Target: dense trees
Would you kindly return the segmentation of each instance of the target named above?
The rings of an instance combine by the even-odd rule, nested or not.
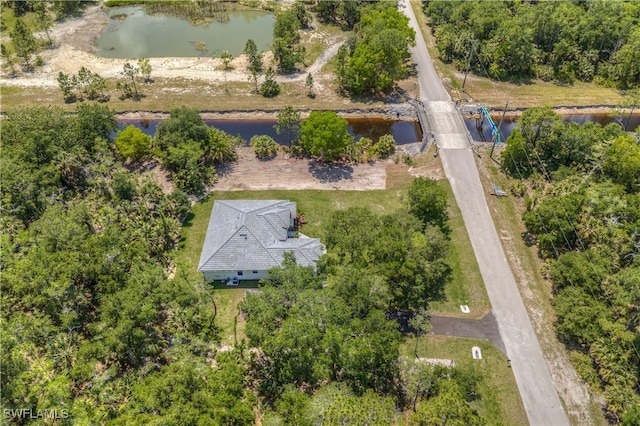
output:
[[[274,37],[272,44],[272,48],[273,56],[279,71],[286,73],[290,73],[295,71],[297,63],[303,62],[305,51],[304,46],[299,46],[300,36],[298,30],[307,24],[309,19],[306,11],[302,3],[297,3],[297,6],[287,9],[276,14],[273,33]]]
[[[235,147],[243,142],[239,138],[233,137],[218,129],[211,128],[205,124],[197,111],[183,107],[172,110],[168,119],[161,122],[157,128],[153,143],[158,155],[161,159],[164,167],[169,171],[178,188],[191,193],[199,193],[215,179],[215,166],[236,159]]]
[[[372,5],[376,6],[377,0],[371,1],[356,0],[352,1],[337,1],[333,2],[321,1],[315,1],[314,7],[320,19],[339,25],[347,29],[353,29],[355,25],[359,22],[362,14],[365,9]]]
[[[441,230],[431,222],[426,226],[406,211],[380,217],[362,208],[334,214],[328,237],[330,255],[315,268],[299,266],[288,253],[281,268],[272,269],[259,292],[248,294],[241,307],[247,318],[246,333],[251,350],[244,341],[227,351],[220,350],[213,298],[183,268],[176,271],[173,251],[179,239],[181,224],[191,206],[187,195],[179,190],[168,194],[154,182],[126,169],[118,155],[132,158],[148,148],[149,140],[128,127],[111,140],[116,128],[114,113],[104,106],[83,104],[71,116],[59,108],[41,107],[11,111],[3,121],[2,243],[0,252],[3,290],[0,313],[1,392],[2,406],[9,409],[66,409],[74,422],[123,424],[146,423],[208,423],[254,425],[257,412],[274,422],[310,425],[320,423],[387,424],[399,420],[399,411],[412,408],[434,414],[445,413],[472,422],[475,414],[469,404],[478,384],[470,372],[399,362],[400,332],[389,314],[396,308],[423,314],[449,272],[444,260],[448,242]],[[150,147],[165,161],[175,161],[174,151],[196,152],[202,164],[229,160],[233,154],[228,135],[206,126],[194,110],[176,109],[159,127]],[[608,287],[611,292],[636,278],[620,275]],[[435,197],[424,196],[413,203],[430,203]],[[459,400],[446,406],[438,402],[446,397]]]
[[[446,277],[448,268],[442,264],[448,242],[442,232],[433,225],[423,232],[421,222],[405,212],[380,217],[363,208],[351,208],[344,211],[337,211],[326,228],[327,256],[318,269],[296,265],[294,257],[286,254],[282,268],[273,268],[261,283],[262,292],[247,295],[240,306],[247,319],[246,332],[251,346],[260,347],[251,361],[250,374],[259,394],[271,408],[265,415],[265,422],[292,424],[340,423],[353,424],[391,424],[398,419],[397,410],[411,407],[417,412],[411,416],[413,424],[423,424],[426,415],[437,419],[443,416],[472,424],[483,424],[469,403],[477,398],[478,375],[472,371],[443,368],[400,357],[397,349],[401,336],[394,320],[389,319],[389,310],[404,309],[428,322],[425,307],[438,296],[437,269]],[[414,280],[405,285],[400,279]],[[430,202],[427,196],[420,202]],[[432,287],[423,285],[428,280]]]
[[[354,95],[360,95],[373,93],[386,92],[392,88],[395,81],[405,77],[407,73],[406,61],[411,57],[407,48],[415,43],[415,32],[408,25],[408,18],[394,7],[390,6],[380,10],[374,9],[369,10],[363,14],[355,28],[355,38],[350,42],[342,46],[338,54],[338,61],[336,73],[341,90]]]
[[[239,353],[212,354],[210,343],[218,340],[212,301],[207,295],[203,296],[186,276],[178,276],[169,281],[167,271],[172,262],[171,251],[180,235],[180,224],[190,206],[185,193],[164,194],[158,185],[125,170],[115,156],[110,138],[115,129],[115,115],[104,106],[80,105],[72,116],[55,107],[37,107],[10,111],[3,122],[2,199],[2,289],[0,333],[2,360],[0,397],[4,409],[67,409],[74,422],[126,424],[156,420],[182,419],[186,413],[235,424],[253,424],[252,400],[244,388],[244,361]],[[206,356],[215,357],[219,369],[212,370]]]
[[[577,362],[577,369],[588,382],[608,400],[607,409],[612,419],[619,421],[626,417],[633,418],[633,409],[640,401],[636,380],[640,373],[640,357],[637,350],[640,339],[637,311],[640,277],[638,262],[640,251],[640,198],[639,194],[640,146],[635,138],[614,124],[603,127],[593,123],[579,124],[562,122],[550,109],[536,108],[525,112],[508,141],[502,156],[504,169],[513,176],[522,179],[529,177],[527,183],[531,188],[523,218],[529,232],[535,237],[541,256],[548,260],[555,293],[553,303],[557,316],[557,333],[574,351],[572,356]]]
[[[504,79],[536,76],[544,80],[555,80],[562,83],[572,83],[575,79],[613,84],[623,88],[637,86],[640,82],[640,59],[638,45],[640,39],[638,5],[621,2],[613,3],[598,1],[586,3],[564,2],[533,2],[522,5],[504,2],[452,2],[424,1],[426,15],[430,17],[440,53],[443,60],[454,63],[459,70],[466,69],[468,59],[475,73],[488,74],[493,78]],[[475,54],[471,57],[471,40],[477,41],[474,47]]]
[[[344,264],[369,271],[384,278],[387,283],[390,296],[389,307],[399,310],[412,310],[427,306],[430,301],[439,298],[449,274],[449,267],[445,261],[448,244],[447,238],[437,226],[431,226],[422,231],[423,226],[418,219],[411,215],[401,214],[379,217],[364,209],[351,209],[335,213],[326,235],[326,243],[333,248],[334,255],[328,258],[327,265]]]

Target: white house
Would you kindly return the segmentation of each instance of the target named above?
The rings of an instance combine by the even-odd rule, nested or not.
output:
[[[214,203],[197,271],[202,272],[206,280],[232,281],[237,280],[257,280],[266,276],[269,269],[281,265],[285,252],[293,252],[298,265],[314,266],[325,250],[319,239],[307,237],[294,231],[294,221],[296,217],[296,203],[285,200],[219,200]]]

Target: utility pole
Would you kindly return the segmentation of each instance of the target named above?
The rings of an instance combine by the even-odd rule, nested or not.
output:
[[[495,138],[494,137],[494,142],[490,153],[490,157],[491,159],[500,134],[501,125],[502,125],[506,112],[507,109],[510,102],[511,101],[506,101],[505,107],[502,114],[501,119],[497,128],[497,134]]]
[[[466,71],[465,74],[461,91],[464,92],[464,88],[466,83],[467,75],[469,71],[471,66],[470,63],[472,56],[474,52],[475,44],[479,41],[474,39],[470,40],[471,44],[470,51],[468,58],[468,66]]]

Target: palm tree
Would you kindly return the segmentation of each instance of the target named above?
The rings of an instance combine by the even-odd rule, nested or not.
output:
[[[203,147],[205,152],[204,159],[205,157],[205,163],[221,164],[227,161],[232,161],[236,159],[237,155],[235,149],[235,138],[229,135],[223,131],[215,128],[210,128],[208,144]]]

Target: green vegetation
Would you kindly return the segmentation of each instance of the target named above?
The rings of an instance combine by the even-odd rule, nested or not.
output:
[[[300,137],[299,144],[303,151],[328,162],[334,161],[342,157],[346,154],[347,146],[353,142],[353,138],[348,132],[348,123],[346,119],[338,116],[335,112],[331,111],[322,112],[318,111],[313,111],[306,120],[303,121],[300,127]]]
[[[196,418],[207,415],[207,421],[253,423],[251,394],[244,389],[245,362],[238,350],[219,355],[213,345],[219,341],[219,332],[214,322],[215,310],[211,299],[196,282],[183,275],[168,279],[175,244],[180,234],[180,223],[190,207],[185,193],[164,194],[158,185],[127,171],[114,155],[110,136],[115,129],[115,116],[105,106],[79,104],[74,115],[68,115],[59,108],[37,107],[12,111],[3,122],[2,199],[2,296],[0,314],[0,348],[2,359],[0,398],[4,409],[67,409],[73,422],[130,424],[148,422],[163,414],[165,421],[172,424],[189,412]],[[210,367],[214,358],[218,368]]]
[[[176,424],[188,412],[197,420],[250,425],[255,421],[255,406],[273,418],[303,418],[384,423],[397,420],[396,409],[414,407],[421,413],[451,412],[451,406],[440,401],[454,399],[456,415],[477,423],[475,375],[463,371],[434,368],[428,375],[431,387],[422,386],[424,375],[413,376],[414,368],[397,364],[402,335],[384,312],[389,309],[415,309],[438,296],[447,270],[444,260],[447,242],[442,231],[411,216],[399,190],[346,193],[320,191],[290,192],[291,197],[308,196],[304,213],[315,220],[308,233],[324,234],[334,253],[318,270],[296,266],[290,259],[272,272],[261,293],[241,299],[241,292],[207,293],[195,268],[212,200],[196,204],[189,214],[189,200],[181,190],[165,195],[159,186],[125,169],[116,154],[132,157],[149,146],[148,139],[134,142],[137,132],[124,130],[114,145],[110,139],[115,129],[115,114],[104,106],[81,104],[71,116],[60,108],[44,107],[12,111],[3,122],[2,238],[3,292],[0,327],[2,358],[2,405],[9,408],[57,407],[68,410],[74,421],[126,424],[162,421]],[[159,125],[152,146],[159,158],[173,165],[186,144],[196,146],[202,163],[229,160],[228,137],[218,130],[205,127],[193,109],[172,110],[171,117]],[[351,250],[363,234],[372,241],[368,255]],[[343,201],[362,206],[333,213]],[[239,302],[248,315],[246,325],[235,309]],[[259,192],[259,197],[287,197],[286,193]],[[182,221],[190,236],[179,243]],[[264,304],[264,297],[289,302]],[[228,351],[220,351],[220,342],[234,346]],[[405,389],[410,389],[415,398],[407,401]],[[329,350],[319,357],[318,344]],[[247,197],[242,192],[220,196]],[[247,343],[260,347],[247,352]],[[280,321],[270,320],[275,311]]]
[[[31,62],[31,57],[36,51],[38,47],[37,42],[32,32],[26,24],[21,20],[17,18],[14,30],[11,33],[11,39],[16,55],[22,58],[24,68],[29,69],[32,67]]]
[[[554,289],[553,303],[557,316],[557,333],[575,352],[572,357],[578,364],[578,370],[592,387],[608,400],[607,412],[618,422],[640,401],[636,380],[640,372],[638,319],[633,306],[638,304],[638,286],[640,282],[638,231],[640,213],[639,174],[640,148],[635,138],[616,125],[600,126],[591,122],[581,125],[563,122],[548,108],[526,110],[501,155],[504,171],[525,183],[527,204],[523,219],[542,257],[547,259]]]
[[[418,338],[418,353],[419,357],[449,360],[453,360],[456,366],[470,372],[477,379],[477,390],[479,398],[470,403],[487,425],[513,425],[526,423],[526,412],[519,396],[519,392],[506,356],[486,340],[435,336],[426,336]],[[415,337],[406,337],[401,347],[400,352],[403,357],[414,357]],[[478,346],[482,353],[482,360],[474,360],[471,355],[471,346]]]
[[[583,81],[595,81],[624,88],[637,86],[640,82],[640,34],[638,5],[624,2],[611,3],[602,1],[580,4],[569,2],[544,2],[521,5],[504,2],[450,2],[424,1],[425,11],[430,18],[441,57],[445,62],[453,62],[458,70],[466,70],[469,65],[478,74],[502,80],[535,77],[570,85],[577,79]]]
[[[142,132],[137,126],[129,125],[123,130],[118,132],[114,140],[117,153],[123,157],[130,160],[135,163],[143,159],[151,153],[151,137]]]
[[[410,56],[408,47],[415,43],[415,32],[408,25],[408,17],[398,11],[394,3],[381,10],[372,9],[364,13],[356,26],[354,39],[342,46],[338,53],[336,74],[341,90],[352,95],[360,95],[387,92],[392,88],[396,81],[407,76],[407,70],[406,63]]]
[[[370,138],[362,137],[357,141],[348,133],[348,121],[332,111],[312,111],[307,119],[300,123],[299,112],[289,106],[278,114],[278,123],[275,127],[277,132],[288,136],[291,150],[294,154],[313,157],[326,162],[348,161],[356,163],[378,159],[385,159],[395,152],[396,143],[393,135],[383,135],[374,143]]]
[[[277,123],[274,127],[278,135],[286,135],[289,147],[290,147],[298,140],[300,133],[300,127],[301,123],[300,112],[289,105],[278,112],[277,119]]]
[[[298,30],[307,26],[310,18],[303,4],[297,1],[292,7],[276,14],[273,33],[274,37],[272,44],[272,52],[279,71],[285,73],[290,73],[296,70],[296,64],[302,62],[305,55],[305,51],[304,47],[299,45],[300,37]]]
[[[106,80],[98,74],[91,71],[82,66],[76,75],[70,75],[59,72],[57,79],[64,98],[65,103],[72,103],[78,100],[82,101],[85,97],[90,100],[97,100],[101,102],[105,102],[110,98],[105,94],[106,86]]]
[[[250,143],[251,147],[255,150],[256,156],[262,159],[267,159],[272,157],[276,155],[278,150],[279,146],[275,140],[269,136],[263,135],[256,135],[251,138]]]
[[[220,130],[206,125],[197,111],[185,107],[172,110],[168,119],[161,122],[157,128],[153,144],[157,155],[162,161],[163,167],[171,173],[171,177],[178,188],[190,193],[202,193],[215,177],[215,166],[236,159],[235,147],[243,142],[240,138],[231,136]]]
[[[276,82],[275,77],[275,71],[270,66],[265,73],[265,79],[260,86],[259,93],[263,96],[267,98],[271,98],[275,97],[279,95],[281,90],[280,85]],[[256,74],[252,72],[253,75],[257,75]]]
[[[256,73],[262,70],[262,52],[258,52],[257,47],[255,43],[252,39],[247,40],[243,53],[248,56],[247,57],[249,64],[249,69],[252,73]]]
[[[365,207],[353,207],[332,212],[317,212],[325,217],[324,234],[329,253],[314,272],[313,268],[297,266],[293,257],[286,256],[282,268],[272,268],[267,279],[261,281],[262,292],[248,294],[239,307],[248,316],[245,330],[250,346],[260,348],[252,359],[249,373],[261,399],[266,404],[269,418],[287,420],[295,417],[297,424],[312,424],[319,419],[338,419],[349,424],[387,424],[399,421],[394,412],[398,409],[413,409],[416,413],[409,416],[411,424],[420,424],[426,418],[446,416],[470,424],[484,424],[471,404],[478,398],[477,388],[478,376],[472,370],[428,366],[408,359],[398,362],[401,335],[397,330],[397,323],[384,313],[401,310],[411,316],[427,318],[425,307],[440,295],[449,270],[443,260],[448,242],[444,233],[430,221],[425,224],[402,208],[394,213],[380,216]],[[318,397],[327,404],[325,392],[342,392],[349,405],[338,410],[333,401],[328,408],[320,409]],[[413,191],[422,195],[414,200],[414,204],[439,197],[425,195],[435,187],[416,183]],[[446,202],[421,211],[447,210]],[[368,406],[375,397],[378,407],[361,410],[352,407]]]

